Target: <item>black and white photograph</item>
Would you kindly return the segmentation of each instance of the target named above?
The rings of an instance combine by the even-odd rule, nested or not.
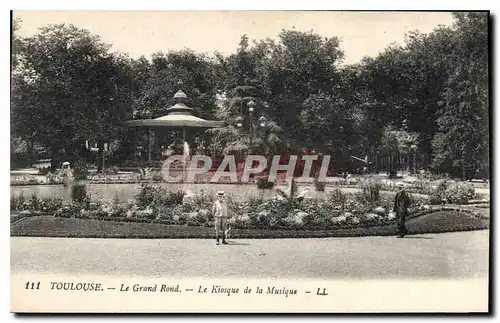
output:
[[[491,152],[490,63],[490,11],[230,11],[171,11],[12,10],[11,17],[10,150],[10,263],[11,312],[284,312],[489,313]]]

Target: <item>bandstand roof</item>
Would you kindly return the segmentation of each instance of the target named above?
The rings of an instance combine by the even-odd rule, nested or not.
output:
[[[187,98],[186,94],[180,90],[173,96],[177,103],[167,110],[168,114],[164,116],[152,119],[148,119],[132,120],[125,123],[129,127],[159,127],[182,128],[187,128],[191,127],[196,128],[215,128],[224,126],[224,121],[218,121],[206,120],[192,115],[193,109],[185,105],[183,101]]]

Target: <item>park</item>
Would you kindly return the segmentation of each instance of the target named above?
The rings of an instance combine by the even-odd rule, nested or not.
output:
[[[480,13],[454,13],[451,26],[436,26],[429,34],[412,31],[403,43],[383,48],[379,54],[352,64],[343,63],[344,53],[340,38],[295,30],[284,30],[274,38],[252,40],[243,34],[233,53],[208,55],[187,49],[150,53],[137,59],[113,50],[96,34],[69,24],[44,25],[33,35],[21,36],[23,21],[13,20],[10,173],[10,222],[12,266],[13,270],[78,271],[78,256],[86,269],[99,273],[114,271],[123,274],[211,275],[208,257],[229,269],[223,276],[277,276],[278,268],[286,277],[446,277],[461,278],[487,275],[490,219],[490,157],[488,81],[488,17]],[[224,192],[227,199],[231,236],[227,250],[214,246],[214,204],[217,192]],[[406,239],[396,239],[399,224],[393,200],[402,188],[410,195]],[[58,251],[60,261],[50,259],[61,238],[67,240],[66,247]],[[127,255],[146,251],[151,255],[121,262]],[[399,252],[409,255],[406,265],[396,261]],[[183,256],[185,262],[173,263],[172,259]],[[169,254],[171,259],[158,260],[161,254]],[[116,250],[111,257],[105,248]]]

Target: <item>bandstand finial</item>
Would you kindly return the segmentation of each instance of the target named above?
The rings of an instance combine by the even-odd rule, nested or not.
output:
[[[187,99],[187,95],[181,90],[180,90],[175,93],[174,98],[176,102],[182,102]]]

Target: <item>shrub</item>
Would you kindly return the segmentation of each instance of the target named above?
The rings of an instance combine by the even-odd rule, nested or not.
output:
[[[260,189],[272,189],[276,183],[268,181],[268,178],[266,177],[264,178],[259,178],[257,181],[257,187]]]
[[[160,206],[156,206],[153,210],[153,213],[155,217],[155,219],[163,223],[169,224],[173,224],[174,222],[173,218],[174,214],[174,209],[171,207]]]
[[[326,229],[332,226],[332,219],[334,214],[328,208],[323,205],[317,205],[315,212],[309,212],[303,217],[304,227],[306,229],[315,230],[319,230]]]
[[[475,190],[473,185],[469,183],[461,182],[457,182],[459,183],[454,183],[447,188],[445,192],[446,196],[447,203],[458,204],[467,204],[469,200],[475,198]]]
[[[31,198],[26,200],[23,194],[19,194],[21,195],[11,197],[11,211],[22,211],[26,210],[35,211],[39,211],[48,213],[52,213],[58,210],[63,204],[63,198],[40,198],[33,194]]]
[[[363,191],[363,193],[367,200],[373,203],[379,200],[380,195],[381,185],[380,181],[374,179],[371,179],[361,182],[361,187]]]
[[[65,205],[57,209],[55,213],[54,214],[55,217],[60,217],[67,218],[74,217],[78,214],[80,213],[80,209],[81,209],[77,204],[73,203],[70,204],[66,205]]]
[[[428,180],[422,179],[418,179],[420,180],[416,180],[413,184],[413,186],[417,191],[418,193],[427,195],[431,195],[433,192],[432,183]]]
[[[39,170],[38,173],[40,175],[46,176],[47,175],[51,172],[51,168],[50,166],[48,167],[41,167],[37,170]]]
[[[191,226],[198,226],[202,224],[202,223],[199,222],[199,219],[198,212],[190,212],[184,214],[186,219],[186,225]]]
[[[73,168],[73,172],[74,178],[76,181],[85,180],[88,178],[89,174],[89,167],[86,163],[85,161],[77,161],[74,166]]]
[[[290,215],[285,218],[281,219],[281,222],[283,225],[285,227],[296,230],[301,229],[304,227],[304,220],[308,215],[307,213],[303,212],[300,212]]]
[[[182,201],[184,196],[184,192],[182,191],[170,191],[172,192],[168,192],[164,199],[165,205],[172,206],[182,204]]]
[[[23,194],[22,193],[16,196],[11,196],[10,203],[10,207],[11,211],[19,211],[23,209],[23,206],[25,202],[25,198]]]
[[[255,197],[257,196],[250,196],[248,199],[248,200],[247,204],[252,207],[256,207],[264,203],[264,198],[261,196]]]
[[[161,188],[157,191],[153,193],[153,198],[151,202],[150,201],[150,205],[159,205],[167,207],[171,207],[173,206],[182,204],[184,195],[184,191],[166,191],[165,189]]]
[[[326,184],[325,183],[320,181],[317,179],[315,179],[314,182],[315,187],[316,191],[323,192],[325,189]]]
[[[187,222],[187,213],[181,212],[179,212],[179,209],[174,209],[173,218],[174,223],[178,225],[185,225]]]
[[[166,194],[166,190],[162,187],[156,185],[142,184],[141,189],[141,190],[137,196],[135,197],[137,206],[140,208],[145,208],[150,205],[155,201],[155,198],[158,202],[160,196],[165,196]]]
[[[86,186],[85,184],[77,183],[78,184],[73,184],[71,188],[71,197],[72,201],[81,203],[87,200],[87,195]]]
[[[258,210],[249,214],[250,220],[253,227],[264,229],[270,229],[277,228],[280,220],[288,215],[288,212],[284,212],[287,206],[279,206],[280,204],[284,205],[283,201],[269,201],[264,209]]]
[[[110,175],[114,175],[118,174],[119,168],[116,166],[111,166],[113,167],[109,167],[103,170],[103,174]]]
[[[347,196],[346,195],[341,189],[337,188],[327,194],[327,201],[330,201],[328,202],[333,203],[343,205],[345,204],[347,200]]]
[[[56,212],[58,209],[62,207],[63,203],[63,199],[61,198],[46,198],[42,200],[42,210],[40,211],[44,211],[50,213]]]
[[[33,193],[30,200],[30,210],[36,210],[38,211],[42,209],[43,201],[34,193]]]
[[[252,224],[251,217],[247,214],[241,214],[243,215],[238,215],[234,217],[235,223],[235,228],[246,229],[247,229],[251,228]]]
[[[412,209],[416,210],[421,209],[426,205],[430,204],[430,196],[429,199],[425,198],[417,197],[412,194],[409,194],[410,202],[410,209]]]
[[[429,203],[432,205],[439,205],[445,203],[447,200],[446,196],[446,192],[448,187],[448,183],[445,181],[441,181],[435,189],[431,190],[430,194],[429,195]]]

